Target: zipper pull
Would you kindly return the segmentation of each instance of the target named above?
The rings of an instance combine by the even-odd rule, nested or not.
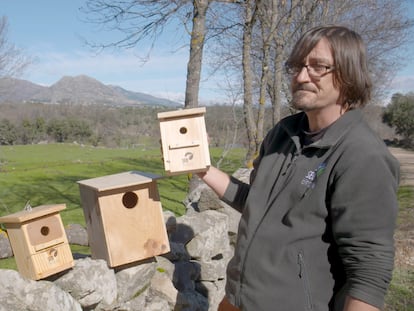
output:
[[[282,174],[282,176],[285,176],[291,167],[292,166],[293,166],[299,155],[296,151],[293,155],[291,160],[287,165],[285,169]]]
[[[299,273],[299,277],[302,278],[303,274],[303,256],[301,252],[299,254],[298,252],[298,257]]]

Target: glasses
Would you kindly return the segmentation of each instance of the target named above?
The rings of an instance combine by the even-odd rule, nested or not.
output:
[[[325,75],[335,70],[335,66],[330,66],[319,64],[310,64],[306,65],[300,64],[292,64],[286,63],[285,65],[285,69],[287,74],[292,77],[296,76],[301,72],[303,68],[306,68],[308,75],[313,78],[320,78]]]

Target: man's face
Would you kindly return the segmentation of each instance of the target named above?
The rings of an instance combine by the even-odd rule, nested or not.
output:
[[[292,97],[292,103],[295,108],[307,112],[322,112],[329,111],[338,104],[339,94],[339,90],[334,85],[332,72],[328,72],[320,77],[311,77],[308,73],[307,68],[302,67],[302,70],[297,74],[292,77],[291,85]],[[328,41],[323,37],[303,61],[303,65],[323,65],[329,67],[333,66],[334,62],[332,53]]]

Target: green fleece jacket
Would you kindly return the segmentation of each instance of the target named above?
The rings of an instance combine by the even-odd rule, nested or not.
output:
[[[302,148],[299,135],[307,122],[306,115],[301,113],[285,118],[269,132],[262,144],[260,153],[254,164],[250,186],[232,178],[222,200],[242,212],[235,253],[227,268],[226,297],[243,311],[259,311],[342,310],[345,296],[349,295],[377,307],[381,307],[392,275],[394,254],[394,242],[393,237],[398,206],[396,193],[399,179],[399,163],[389,152],[386,146],[367,125],[360,110],[356,109],[346,113],[330,126],[319,141]]]

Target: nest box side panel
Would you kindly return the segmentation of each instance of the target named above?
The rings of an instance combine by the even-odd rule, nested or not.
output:
[[[30,252],[29,246],[27,242],[27,234],[20,224],[6,224],[7,233],[13,252],[18,271],[23,275],[27,277],[32,279],[32,271],[34,271],[32,262],[27,258],[30,258]]]
[[[156,183],[154,182],[148,184],[144,184],[131,188],[122,189],[116,194],[105,196],[99,198],[100,205],[106,207],[102,212],[103,225],[105,228],[109,251],[109,262],[112,267],[126,264],[169,252],[169,243],[167,235]]]
[[[170,120],[161,123],[161,132],[165,170],[170,175],[179,174],[189,172],[205,171],[210,164],[207,135],[205,129],[204,116],[200,115],[186,118],[168,119]]]
[[[91,257],[95,259],[103,259],[107,261],[109,260],[107,249],[108,249],[107,244],[105,237],[105,233],[101,215],[101,208],[99,204],[98,198],[99,194],[95,189],[79,184],[80,195],[88,236],[91,253]]]

